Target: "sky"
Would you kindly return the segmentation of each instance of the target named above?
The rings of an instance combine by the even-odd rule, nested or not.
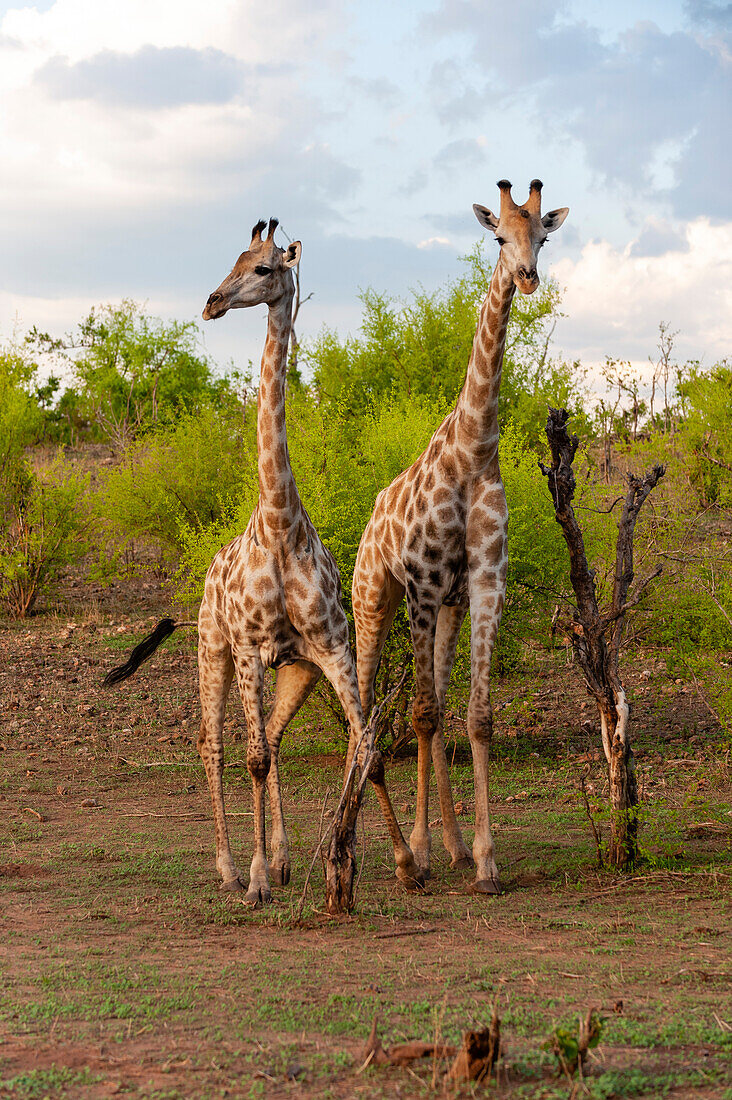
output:
[[[676,355],[710,365],[730,352],[732,321],[732,232],[731,143],[732,4],[713,0],[341,0],[221,0],[211,6],[192,0],[36,0],[0,0],[0,340],[18,336],[34,324],[58,334],[71,329],[93,305],[132,297],[163,318],[198,319],[207,296],[227,274],[260,217],[277,216],[289,237],[302,240],[301,284],[312,297],[300,311],[299,337],[317,334],[325,324],[343,334],[359,328],[359,291],[368,287],[405,297],[411,289],[434,289],[461,272],[460,259],[481,235],[471,204],[498,207],[497,179],[509,178],[521,203],[534,176],[544,180],[544,210],[568,205],[570,216],[542,253],[542,275],[553,274],[563,291],[563,314],[554,334],[555,353],[596,368],[608,356],[627,360],[645,378],[662,320],[678,331]],[[267,311],[262,307],[201,324],[202,346],[221,365],[260,360]]]

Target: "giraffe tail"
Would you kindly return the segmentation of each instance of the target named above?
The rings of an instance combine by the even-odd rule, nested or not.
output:
[[[150,658],[164,640],[172,634],[178,627],[196,625],[198,624],[183,622],[177,623],[171,618],[165,618],[157,624],[154,630],[135,647],[126,663],[111,670],[104,679],[103,686],[108,687],[118,683],[133,675],[143,662]]]

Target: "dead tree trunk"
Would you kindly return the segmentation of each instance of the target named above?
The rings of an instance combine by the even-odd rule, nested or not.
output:
[[[619,656],[626,612],[640,601],[652,579],[661,574],[660,566],[629,593],[634,578],[633,543],[635,524],[642,505],[665,472],[665,467],[657,464],[642,477],[628,476],[628,489],[619,523],[612,600],[609,608],[601,612],[598,606],[595,585],[595,572],[587,562],[582,534],[571,504],[575,489],[575,479],[572,464],[579,443],[576,436],[569,437],[566,429],[567,411],[550,409],[546,430],[552,457],[551,467],[539,464],[548,481],[556,516],[569,551],[570,561],[570,578],[577,602],[571,621],[560,624],[569,638],[589,690],[595,697],[600,718],[603,746],[608,765],[610,795],[613,812],[608,860],[611,866],[622,868],[631,866],[637,858],[637,791],[634,760],[628,732],[629,709],[619,674]]]
[[[379,706],[374,709],[355,749],[339,803],[335,811],[325,865],[325,899],[327,912],[333,915],[350,913],[355,905],[354,886],[357,867],[356,852],[356,833],[358,817],[369,779],[383,782],[384,772],[383,757],[376,744],[376,733],[382,715],[403,686],[409,670],[405,670],[400,680]],[[357,776],[359,758],[363,748],[360,772]]]

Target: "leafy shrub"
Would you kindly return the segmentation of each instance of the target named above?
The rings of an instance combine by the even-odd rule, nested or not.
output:
[[[21,452],[39,438],[42,430],[42,415],[36,399],[31,390],[36,368],[13,348],[0,351],[0,472],[6,463],[14,461]]]
[[[725,362],[721,362],[705,373],[695,366],[691,368],[679,386],[680,395],[686,415],[682,431],[695,459],[692,476],[697,485],[702,505],[716,503],[726,508],[732,507],[732,367]]]
[[[0,601],[12,618],[25,618],[32,610],[40,593],[56,578],[68,564],[79,559],[85,551],[84,537],[89,525],[86,498],[88,479],[74,471],[59,453],[52,463],[34,473],[21,455],[5,466],[0,477]]]
[[[59,430],[64,421],[71,435],[75,431],[93,439],[102,440],[121,450],[158,423],[213,402],[222,407],[237,404],[236,386],[248,380],[238,375],[216,377],[206,357],[198,349],[198,326],[192,322],[167,322],[148,316],[137,303],[126,299],[118,306],[107,305],[91,310],[78,326],[76,332],[59,339],[33,329],[27,338],[30,345],[65,362],[74,375],[74,386],[63,393],[58,403],[48,414]]]
[[[452,407],[463,383],[475,333],[479,307],[489,285],[493,270],[484,253],[484,242],[479,242],[465,258],[465,275],[432,294],[418,292],[406,303],[369,289],[362,295],[363,311],[360,334],[342,341],[333,330],[325,330],[318,339],[303,344],[300,355],[313,372],[315,389],[321,401],[340,401],[347,396],[352,408],[361,414],[392,392],[408,396],[441,394]],[[551,279],[530,296],[516,295],[512,307],[505,352],[499,407],[500,421],[515,420],[533,444],[539,441],[548,403],[573,409],[582,418],[580,395],[582,376],[577,364],[556,363],[547,356],[550,337],[559,309],[559,291]]]
[[[197,533],[215,527],[224,517],[229,518],[235,500],[256,499],[257,485],[256,429],[253,410],[221,411],[209,404],[194,412],[185,412],[172,422],[162,425],[128,448],[120,465],[104,474],[96,499],[96,510],[105,531],[104,555],[113,571],[121,557],[134,560],[135,543],[140,541],[155,548],[160,567],[175,565],[181,548]],[[116,548],[110,562],[110,547]]]

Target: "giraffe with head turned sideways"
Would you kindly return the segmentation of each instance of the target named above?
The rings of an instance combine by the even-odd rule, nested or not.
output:
[[[428,877],[431,845],[428,818],[430,758],[434,764],[442,817],[444,841],[454,867],[477,866],[473,891],[486,894],[501,892],[489,819],[488,755],[493,726],[488,675],[506,590],[508,511],[498,461],[498,399],[508,320],[515,289],[529,295],[538,287],[537,258],[548,234],[558,229],[567,217],[567,207],[541,215],[541,181],[532,180],[527,201],[519,207],[512,198],[510,182],[501,180],[499,217],[480,204],[473,207],[479,223],[495,235],[500,251],[480,313],[465,382],[454,410],[447,416],[420,457],[379,494],[359,546],[353,580],[353,608],[356,630],[359,690],[364,711],[369,711],[374,699],[374,680],[382,649],[401,599],[406,596],[415,663],[415,694],[412,715],[418,742],[418,776],[415,826],[409,842],[422,876]],[[474,767],[475,803],[475,836],[472,855],[463,840],[453,806],[442,729],[445,698],[461,626],[469,609],[471,628],[471,683],[467,722]]]
[[[350,726],[349,760],[357,742],[366,751],[362,736],[366,727],[362,711],[337,565],[316,531],[299,496],[289,459],[285,417],[286,375],[294,290],[293,271],[301,256],[301,242],[293,242],[284,251],[274,243],[277,221],[271,218],[266,237],[264,221],[254,227],[251,242],[217,290],[210,295],[202,315],[207,320],[221,317],[230,309],[267,304],[268,322],[258,394],[257,432],[259,497],[246,530],[216,554],[207,574],[199,618],[198,664],[202,717],[198,744],[212,797],[216,839],[216,861],[224,889],[241,890],[241,879],[230,849],[222,787],[224,713],[229,689],[236,676],[248,727],[247,764],[253,782],[255,847],[246,899],[257,907],[270,899],[270,872],[278,885],[290,881],[290,855],[282,810],[278,766],[279,745],[285,728],[324,673],[333,686]],[[399,879],[410,886],[418,879],[413,857],[403,838],[386,789],[382,760],[377,753],[369,770],[393,844]],[[277,669],[274,703],[265,724],[263,709],[263,678],[267,668]],[[264,788],[267,783],[272,809],[272,859],[268,864],[265,842]]]

